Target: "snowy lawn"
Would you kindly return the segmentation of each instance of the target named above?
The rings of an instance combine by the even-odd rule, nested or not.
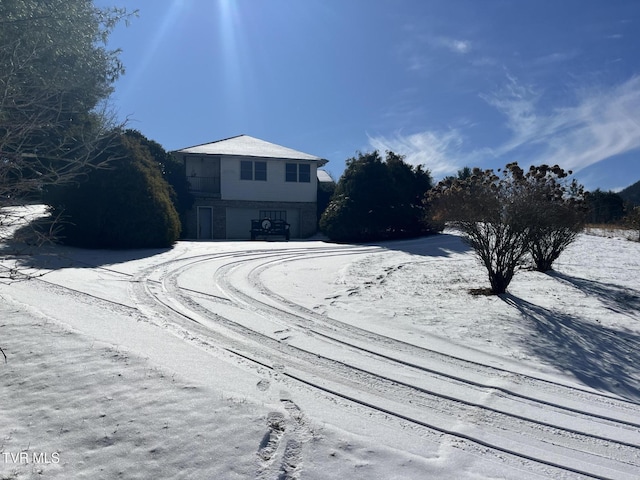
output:
[[[337,245],[318,240],[298,242],[180,242],[173,249],[153,251],[95,251],[51,246],[17,257],[5,252],[0,290],[0,346],[8,357],[0,366],[0,479],[52,478],[387,479],[590,478],[635,479],[640,469],[640,243],[584,234],[560,257],[552,274],[520,270],[505,296],[471,295],[470,290],[488,286],[484,269],[454,231],[433,237],[373,245]],[[35,277],[8,276],[13,268]]]

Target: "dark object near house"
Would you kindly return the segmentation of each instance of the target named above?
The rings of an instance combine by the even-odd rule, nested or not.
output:
[[[284,236],[287,241],[290,239],[290,224],[289,224],[283,220],[265,218],[257,220],[251,220],[251,241],[256,240],[257,237]]]

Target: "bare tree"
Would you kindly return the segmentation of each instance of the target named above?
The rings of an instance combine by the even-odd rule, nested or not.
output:
[[[557,166],[551,167],[544,165],[530,168],[526,174],[515,162],[507,165],[500,177],[491,170],[474,169],[468,177],[450,177],[441,182],[430,192],[428,200],[431,204],[431,210],[437,220],[449,222],[461,230],[467,243],[473,248],[487,270],[492,292],[498,294],[505,292],[518,267],[523,266],[530,255],[537,270],[547,271],[562,252],[574,239],[583,226],[585,207],[583,188],[574,180],[570,182],[566,178],[571,174]]]
[[[447,178],[431,190],[428,201],[431,205],[431,211],[436,221],[448,222],[461,230],[467,243],[472,247],[487,271],[492,293],[497,294],[505,293],[518,267],[523,263],[527,253],[527,231],[521,223],[514,221],[517,215],[512,207],[513,184],[509,175],[501,178],[491,170],[482,170],[475,168],[467,178]]]
[[[515,162],[506,166],[514,185],[514,196],[513,201],[518,212],[517,219],[528,232],[528,248],[536,270],[544,272],[552,269],[552,265],[560,255],[575,239],[584,226],[587,209],[584,188],[574,179],[569,182],[568,178],[572,172],[564,170],[557,165],[551,167],[547,165],[531,166],[526,174]]]

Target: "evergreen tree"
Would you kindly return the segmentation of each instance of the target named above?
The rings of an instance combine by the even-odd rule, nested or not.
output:
[[[403,157],[392,152],[387,152],[385,160],[381,158],[378,152],[374,151],[347,160],[347,168],[337,185],[333,196],[320,221],[321,230],[333,240],[344,241],[367,241],[414,236],[431,232],[430,226],[425,221],[425,207],[422,201],[424,194],[432,185],[430,173],[421,167],[412,167],[405,162]]]
[[[587,221],[592,224],[611,223],[619,222],[624,215],[625,211],[624,200],[620,195],[612,191],[605,192],[597,188],[595,191],[586,193],[587,211]]]
[[[94,248],[135,248],[168,247],[180,237],[180,220],[171,200],[172,190],[162,176],[160,168],[147,147],[143,145],[138,134],[123,133],[117,137],[117,143],[111,143],[102,154],[111,160],[108,168],[86,170],[84,179],[78,183],[49,189],[48,200],[54,215],[63,218],[61,240],[72,245]]]
[[[640,242],[640,206],[636,206],[634,207],[630,207],[629,211],[625,218],[625,223],[630,229],[636,230],[637,234],[636,240]]]
[[[341,241],[354,240],[358,241],[374,239],[378,237],[380,226],[388,223],[390,203],[390,180],[388,172],[377,151],[365,154],[359,153],[357,157],[347,160],[345,170],[337,185],[332,199],[320,221],[320,226],[323,232],[331,239]]]
[[[322,182],[318,181],[317,188],[317,212],[318,226],[323,214],[327,208],[335,191],[336,185],[333,181],[331,182]]]
[[[189,183],[185,173],[184,164],[168,152],[158,143],[146,137],[138,131],[134,130],[126,130],[125,134],[138,140],[142,146],[148,149],[153,159],[158,165],[164,178],[171,187],[171,199],[173,204],[181,219],[181,223],[184,227],[184,217],[189,209],[193,206],[194,200],[193,194],[189,191]]]

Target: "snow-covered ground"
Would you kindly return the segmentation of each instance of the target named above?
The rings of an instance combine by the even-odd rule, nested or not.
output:
[[[487,286],[484,270],[454,231],[433,237],[373,245],[337,245],[318,240],[295,242],[181,242],[168,251],[97,251],[48,246],[28,255],[2,257],[4,281],[0,285],[0,344],[8,360],[0,365],[0,479],[52,478],[131,479],[496,479],[583,478],[636,479],[640,477],[640,242],[582,234],[557,262],[554,274],[519,271],[505,297],[471,295],[470,290]],[[35,276],[6,278],[14,268]]]

